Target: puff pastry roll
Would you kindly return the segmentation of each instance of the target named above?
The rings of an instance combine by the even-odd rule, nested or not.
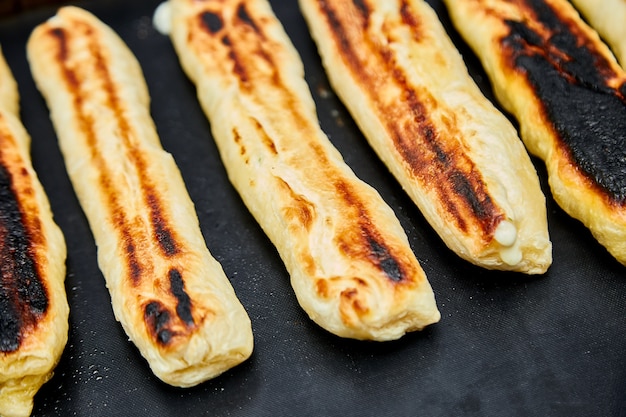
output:
[[[622,0],[571,0],[574,5],[594,29],[598,32],[611,48],[623,68],[626,67],[626,1]]]
[[[420,329],[439,320],[433,292],[396,216],[375,190],[357,178],[320,128],[313,99],[304,79],[302,61],[266,0],[211,0],[200,2],[192,0],[174,0],[170,2],[172,17],[172,39],[184,70],[196,84],[199,100],[211,123],[212,132],[230,179],[250,211],[276,247],[288,270],[297,299],[310,318],[322,327],[339,336],[358,339],[385,340],[397,339],[406,332]]]
[[[594,236],[619,262],[626,264],[626,74],[597,33],[584,23],[572,5],[564,0],[445,0],[453,23],[481,60],[492,82],[497,98],[519,121],[521,136],[529,151],[545,161],[550,186],[555,200],[566,212],[586,225]]]
[[[0,52],[0,295],[0,416],[7,417],[30,416],[33,406],[33,398],[43,384],[50,379],[67,342],[69,309],[64,284],[66,272],[66,247],[63,234],[54,221],[47,196],[33,168],[30,157],[30,137],[19,119],[19,99],[16,83],[3,57]]]
[[[155,375],[170,385],[188,387],[214,377],[251,356],[253,342],[250,320],[218,262],[211,255],[206,246],[192,202],[173,158],[162,148],[149,112],[149,94],[138,62],[124,43],[111,29],[87,11],[69,6],[60,9],[56,16],[34,29],[27,46],[28,56],[34,78],[49,107],[69,176],[91,227],[98,249],[98,261],[110,293],[114,313],[129,337],[146,359]]]
[[[484,96],[468,73],[463,61],[431,7],[422,0],[300,0],[300,6],[316,43],[332,86],[349,110],[368,141],[449,248],[468,261],[486,268],[540,274],[547,270],[552,260],[551,244],[548,233],[545,201],[535,169],[514,127]]]

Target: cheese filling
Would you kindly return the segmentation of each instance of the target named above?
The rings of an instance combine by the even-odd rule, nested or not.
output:
[[[494,240],[502,246],[499,252],[501,260],[509,265],[516,265],[522,261],[522,253],[518,245],[515,244],[517,240],[517,228],[510,220],[503,220],[497,227],[494,234]]]

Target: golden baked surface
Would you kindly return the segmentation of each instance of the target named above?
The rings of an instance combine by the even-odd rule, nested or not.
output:
[[[626,67],[626,24],[626,1],[622,0],[572,0],[572,4],[578,9],[581,14],[609,45],[623,68]]]
[[[184,69],[197,86],[199,99],[212,124],[211,128],[230,179],[249,209],[278,250],[291,276],[291,282],[300,305],[317,324],[337,335],[360,339],[391,340],[440,320],[430,286],[395,215],[375,190],[356,177],[319,127],[313,100],[303,77],[302,62],[266,1],[212,0],[208,1],[172,0],[172,39]]]
[[[586,25],[568,2],[561,0],[520,0],[513,2],[497,0],[447,0],[447,5],[455,25],[480,58],[493,83],[496,94],[501,102],[519,120],[522,137],[528,149],[546,162],[551,188],[556,201],[572,216],[582,221],[602,244],[622,263],[626,263],[626,74],[596,32]]]
[[[421,0],[375,0],[351,1],[301,0],[300,5],[334,88],[347,106],[369,142],[448,246],[466,260],[486,268],[510,270],[536,274],[545,272],[551,263],[551,246],[548,234],[544,199],[535,170],[512,125],[482,94],[469,75],[461,57],[431,7]]]
[[[115,315],[158,377],[173,385],[190,386],[215,376],[248,358],[252,350],[252,336],[249,318],[237,298],[219,263],[210,255],[199,228],[197,216],[175,162],[162,148],[149,112],[149,96],[141,70],[134,56],[112,30],[86,11],[73,7],[64,7],[54,17],[36,28],[28,42],[28,57],[34,77],[49,106],[69,175],[98,245],[98,261],[110,291]]]

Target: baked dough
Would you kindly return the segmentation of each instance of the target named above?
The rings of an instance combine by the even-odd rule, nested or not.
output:
[[[545,161],[550,185],[554,199],[566,212],[586,225],[595,237],[621,263],[626,264],[626,74],[596,32],[584,23],[574,8],[566,0],[445,0],[454,25],[479,57],[492,82],[497,98],[519,121],[521,136],[529,151]]]
[[[571,0],[574,5],[589,23],[604,39],[611,48],[623,68],[626,67],[626,0]]]
[[[332,86],[349,110],[371,145],[449,248],[468,261],[486,268],[540,274],[547,270],[552,261],[551,244],[548,233],[545,201],[535,169],[514,127],[484,96],[468,73],[462,59],[431,7],[423,0],[364,0],[357,2],[349,0],[300,0],[300,5],[321,56]]]
[[[196,85],[200,102],[211,123],[212,132],[230,179],[249,209],[276,247],[287,268],[295,294],[304,311],[320,326],[339,336],[358,339],[387,340],[397,339],[408,331],[418,330],[440,319],[431,287],[408,242],[406,235],[394,213],[374,189],[357,178],[320,128],[315,111],[315,105],[304,78],[302,62],[266,0],[211,0],[200,2],[192,0],[171,0],[172,38],[183,68]]]
[[[62,232],[54,221],[47,197],[32,166],[30,155],[30,138],[19,118],[19,99],[16,83],[0,51],[0,263],[3,267],[0,281],[0,417],[21,417],[30,415],[33,407],[33,398],[43,384],[51,377],[67,342],[69,309],[64,285],[65,273],[66,246]]]
[[[155,375],[170,385],[188,387],[214,377],[251,356],[253,342],[250,320],[218,262],[211,255],[206,246],[193,205],[174,160],[162,148],[149,112],[149,94],[138,62],[120,38],[108,27],[87,11],[74,7],[63,7],[53,18],[34,29],[27,46],[28,57],[36,83],[48,103],[69,175],[98,245],[98,261],[110,293],[115,316],[148,362]]]

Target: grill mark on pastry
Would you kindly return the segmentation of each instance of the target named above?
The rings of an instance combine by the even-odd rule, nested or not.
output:
[[[394,256],[394,250],[387,246],[374,226],[370,216],[363,202],[347,183],[340,181],[335,183],[336,195],[343,200],[346,209],[354,211],[359,230],[351,241],[344,236],[339,237],[341,249],[350,257],[366,260],[380,269],[391,282],[400,283],[410,280],[413,274],[407,273],[405,264]],[[232,72],[239,77],[240,84],[245,92],[255,88],[256,83],[248,83],[251,75],[269,80],[279,93],[285,109],[289,109],[290,114],[284,118],[294,121],[297,126],[306,131],[310,121],[297,110],[297,106],[291,104],[298,101],[291,94],[288,88],[282,84],[278,68],[280,67],[272,53],[264,48],[265,43],[260,41],[253,45],[251,41],[243,44],[227,42],[221,44],[230,49],[225,54],[232,60],[236,60]],[[285,180],[275,177],[290,198],[291,204],[287,211],[287,215],[295,220],[307,230],[316,218],[314,206],[304,197],[296,194]],[[277,147],[258,120],[253,119],[257,132],[271,153],[276,156],[279,154]],[[306,147],[315,154],[315,159],[321,167],[328,166],[329,162],[325,150],[314,143],[306,142]],[[225,22],[225,33],[221,39],[240,36],[243,29],[237,27],[236,23]],[[268,64],[269,71],[260,70],[252,57],[258,57]],[[268,38],[262,33],[262,26],[254,23],[253,27],[259,40]],[[241,47],[246,51],[245,55],[237,52],[236,47]],[[334,173],[329,171],[325,177],[329,178],[337,177]],[[236,132],[235,140],[242,148],[241,141]],[[203,43],[201,47],[211,50],[212,46]],[[204,32],[212,37],[216,35],[209,31]],[[252,17],[242,20],[247,23]],[[204,27],[201,18],[199,27]]]
[[[143,266],[141,260],[147,248],[138,241],[144,237],[134,235],[130,219],[126,217],[124,208],[113,191],[113,172],[107,165],[105,159],[101,157],[97,148],[96,134],[91,116],[85,112],[80,76],[71,66],[69,59],[69,39],[63,28],[53,28],[48,32],[55,41],[58,48],[57,57],[64,78],[73,96],[75,109],[81,130],[85,136],[90,152],[91,162],[98,168],[100,186],[106,191],[106,197],[113,223],[125,244],[125,256],[129,280],[135,287],[144,284],[143,278],[154,269],[150,266]],[[119,131],[131,160],[136,164],[144,200],[149,211],[154,241],[165,258],[172,258],[182,253],[182,249],[163,213],[162,203],[153,186],[146,175],[147,165],[139,151],[132,144],[132,129],[124,115],[123,109],[103,57],[98,48],[97,42],[92,40],[90,46],[97,75],[104,85],[103,91],[107,93],[108,106],[113,110],[119,127]],[[155,341],[162,346],[169,344],[175,335],[192,328],[194,323],[191,300],[185,290],[183,277],[179,270],[173,268],[168,272],[169,288],[169,296],[173,296],[176,301],[176,314],[186,328],[175,331],[175,318],[165,305],[158,301],[153,301],[146,305],[144,312],[144,319]],[[88,25],[82,25],[84,34],[88,39],[96,35]],[[81,26],[80,22],[74,22],[76,27]]]
[[[135,163],[145,202],[149,210],[154,239],[163,254],[168,257],[176,256],[181,250],[179,243],[175,239],[167,220],[164,216],[162,203],[149,179],[146,174],[146,163],[139,150],[134,147],[131,139],[133,131],[127,120],[106,64],[105,59],[100,52],[96,42],[91,41],[90,46],[96,72],[103,85],[103,89],[106,93],[107,105],[113,110],[119,129],[119,133],[125,145],[130,158]],[[58,60],[62,67],[64,76],[72,92],[76,112],[79,116],[81,127],[86,136],[92,159],[99,169],[101,185],[107,190],[112,190],[112,171],[107,165],[105,159],[100,156],[97,147],[96,134],[93,130],[93,122],[83,109],[84,105],[81,88],[81,81],[76,71],[72,69],[68,61],[68,40],[65,31],[61,28],[54,28],[49,32],[57,39],[59,47]],[[127,245],[127,251],[129,270],[133,282],[138,283],[142,269],[136,253],[138,246],[135,242],[129,220],[124,213],[124,209],[113,192],[107,192],[108,203],[115,222]],[[91,38],[96,36],[88,25],[83,25],[83,31],[86,37]]]
[[[229,59],[232,61],[234,66],[233,69],[234,74],[237,75],[241,82],[242,86],[244,86],[248,84],[250,78],[247,72],[247,69],[244,62],[242,58],[240,58],[235,49],[231,47],[228,54]],[[225,35],[223,38],[223,44],[226,46],[233,46],[229,36]]]
[[[461,146],[450,141],[446,142],[445,137],[460,137],[460,131],[450,122],[441,128],[429,115],[428,106],[436,106],[436,100],[426,91],[419,91],[408,83],[404,69],[397,65],[393,50],[364,37],[358,32],[365,22],[348,21],[355,13],[338,9],[346,7],[346,2],[338,3],[325,0],[318,0],[318,4],[346,64],[360,84],[366,86],[372,102],[378,107],[378,112],[389,117],[382,117],[385,127],[392,137],[396,149],[416,179],[425,186],[437,193],[439,202],[445,207],[450,218],[462,232],[467,232],[471,229],[481,233],[485,241],[490,241],[497,225],[504,216],[502,209],[492,200],[480,173],[471,160],[465,155]],[[414,38],[419,39],[420,35],[419,21],[405,0],[402,4],[401,21],[408,26]],[[392,103],[384,103],[377,96],[381,90],[390,89],[402,92],[402,100],[397,100]],[[383,79],[378,76],[379,72],[372,70],[375,65],[386,69],[391,76]],[[387,25],[382,25],[382,31],[388,30]],[[392,39],[389,33],[387,39]],[[403,114],[407,117],[397,117]]]
[[[366,1],[367,0],[353,0],[353,4],[362,18],[363,22],[363,27],[365,27],[369,26],[369,22],[371,11],[369,6]]]
[[[132,139],[133,130],[124,114],[124,112],[110,73],[105,62],[104,58],[99,52],[97,47],[92,48],[92,55],[96,60],[96,68],[105,87],[109,107],[113,110],[116,119],[120,128],[121,137],[125,145],[127,151],[131,159],[137,168],[137,172],[143,194],[144,200],[149,209],[153,232],[155,240],[163,254],[168,257],[174,256],[180,252],[179,244],[175,240],[167,220],[163,215],[162,208],[162,204],[147,174],[146,162],[139,150],[133,146]]]
[[[9,133],[0,130],[0,353],[10,353],[18,350],[24,338],[44,316],[48,309],[49,301],[47,290],[37,266],[35,246],[45,244],[39,222],[28,218],[36,215],[36,213],[26,214],[17,197],[10,165],[16,161],[8,161],[2,151],[3,146],[2,142],[10,141]],[[27,184],[19,192],[24,191],[23,198],[34,198],[34,191]],[[26,168],[21,168],[18,174],[28,181]]]
[[[276,145],[272,139],[267,133],[261,124],[258,120],[253,118],[252,121],[257,132],[259,136],[268,149],[272,155],[277,156],[278,152],[276,146]]]
[[[370,248],[371,257],[380,268],[393,282],[400,282],[403,278],[403,274],[400,265],[390,252],[388,247],[378,241],[369,234],[366,238]]]
[[[175,332],[170,328],[171,316],[169,311],[160,301],[152,301],[147,304],[144,310],[144,320],[148,327],[153,339],[157,341],[161,345],[168,345],[175,335]]]
[[[184,284],[181,274],[177,269],[173,268],[168,273],[169,276],[171,292],[177,300],[176,311],[179,318],[188,325],[194,325],[194,320],[192,314],[192,303],[190,298],[185,291]]]
[[[152,300],[145,305],[144,310],[144,321],[151,336],[160,346],[165,346],[170,345],[175,337],[190,331],[195,327],[195,321],[193,315],[193,304],[185,289],[184,281],[180,271],[175,268],[171,268],[167,274],[169,285],[169,292],[173,295],[176,302],[176,316],[174,316],[170,310],[163,302],[156,300]],[[211,313],[207,311],[205,317]]]
[[[173,234],[168,223],[163,215],[161,202],[152,187],[148,186],[143,186],[146,191],[145,200],[150,209],[152,225],[153,225],[154,235],[163,254],[167,257],[173,257],[181,252],[180,246],[173,237]]]
[[[130,224],[124,213],[124,209],[112,191],[113,187],[110,174],[105,162],[97,150],[96,135],[93,129],[93,119],[83,111],[83,97],[80,90],[81,81],[76,73],[70,66],[68,60],[69,56],[69,40],[64,29],[60,28],[53,28],[48,32],[55,41],[58,48],[57,59],[60,65],[65,80],[72,94],[74,107],[77,115],[80,129],[86,138],[87,145],[90,151],[91,162],[97,169],[100,174],[98,179],[101,187],[110,192],[106,192],[107,203],[112,214],[112,220],[125,244],[125,252],[130,281],[134,284],[139,284],[143,271],[131,231]],[[85,26],[86,36],[93,36],[91,28]]]
[[[410,28],[412,33],[415,40],[420,40],[419,32],[420,34],[420,20],[416,14],[412,12],[410,6],[406,0],[401,0],[400,5],[400,14],[403,22],[406,26]]]
[[[406,264],[396,257],[393,249],[388,246],[380,236],[378,231],[371,220],[371,216],[361,200],[353,191],[349,184],[342,181],[336,181],[334,185],[338,195],[342,197],[348,207],[356,213],[353,217],[356,218],[359,230],[352,233],[338,235],[340,249],[350,257],[357,259],[361,258],[365,258],[369,260],[375,265],[394,283],[398,283],[410,280],[414,274],[407,273],[406,268]]]
[[[237,17],[239,21],[252,28],[256,32],[263,37],[263,32],[259,30],[259,28],[255,22],[251,17],[247,11],[244,2],[241,2],[237,8]]]
[[[242,157],[244,157],[244,162],[246,165],[249,164],[250,160],[245,146],[242,142],[242,138],[239,132],[236,128],[232,129],[233,138],[234,142],[238,145],[240,151],[239,152]]]
[[[558,138],[559,146],[565,150],[571,162],[610,203],[621,206],[626,206],[626,94],[626,80],[617,87],[612,87],[617,80],[625,80],[626,76],[616,73],[606,59],[577,27],[544,2],[535,0],[519,1],[521,8],[536,19],[532,25],[514,20],[503,20],[509,31],[500,41],[506,56],[505,61],[508,66],[524,76],[541,102],[544,117],[551,125]]]

